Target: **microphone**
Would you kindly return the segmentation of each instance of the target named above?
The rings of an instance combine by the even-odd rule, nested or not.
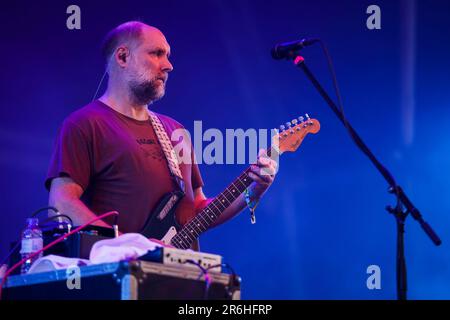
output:
[[[271,54],[273,59],[277,60],[284,59],[294,58],[298,51],[307,46],[309,46],[319,41],[320,40],[315,38],[309,39],[304,38],[304,39],[288,42],[276,44],[271,50]]]

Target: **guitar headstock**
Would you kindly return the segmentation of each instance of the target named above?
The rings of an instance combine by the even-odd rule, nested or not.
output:
[[[311,133],[316,134],[320,129],[320,125],[319,121],[315,119],[311,119],[307,113],[305,116],[301,116],[296,119],[293,119],[292,121],[280,126],[280,129],[276,135],[272,139],[272,145],[277,146],[278,148],[278,153],[281,154],[285,152],[292,152],[296,151],[303,141],[307,134]]]

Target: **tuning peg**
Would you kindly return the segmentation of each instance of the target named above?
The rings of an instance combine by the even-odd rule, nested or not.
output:
[[[286,127],[289,128],[291,127],[291,123],[290,122],[286,122]]]
[[[284,125],[280,125],[280,131],[284,131],[285,130],[285,126]]]
[[[299,116],[299,118],[298,118],[300,122],[303,122],[304,121],[304,117],[303,116]]]
[[[306,119],[309,120],[310,120],[310,116],[307,114],[305,114]]]
[[[298,122],[298,120],[297,119],[293,119],[291,122],[293,126],[296,126]]]

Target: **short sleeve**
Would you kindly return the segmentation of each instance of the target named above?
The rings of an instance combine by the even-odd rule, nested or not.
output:
[[[91,147],[90,149],[91,142],[88,138],[87,135],[82,132],[81,128],[71,121],[66,120],[60,128],[57,135],[45,183],[45,187],[50,191],[51,182],[54,178],[61,177],[69,177],[82,187],[85,191],[89,183],[92,163]]]

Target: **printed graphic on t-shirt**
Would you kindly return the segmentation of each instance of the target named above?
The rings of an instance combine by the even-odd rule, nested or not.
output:
[[[156,144],[156,141],[153,139],[148,139],[142,138],[140,139],[136,139],[136,140],[140,145],[147,144]]]
[[[137,141],[137,142],[141,147],[144,151],[147,157],[150,157],[155,160],[159,161],[163,161],[164,159],[164,155],[156,140],[155,139],[147,138],[139,138],[135,140]]]

